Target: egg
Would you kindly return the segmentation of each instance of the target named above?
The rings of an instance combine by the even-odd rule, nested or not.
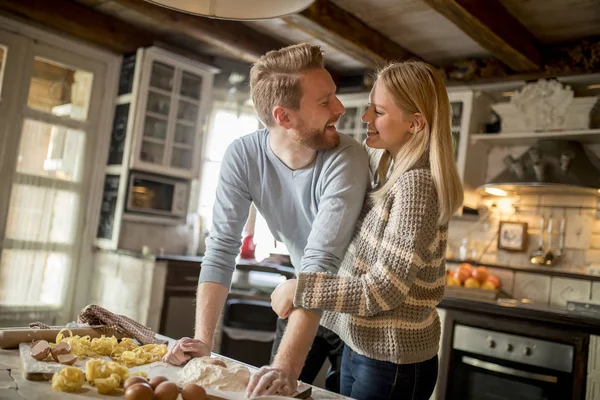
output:
[[[157,376],[150,379],[149,383],[152,388],[155,389],[163,382],[168,381],[168,380],[166,377],[162,376]]]
[[[175,383],[171,382],[162,382],[155,388],[154,395],[155,400],[176,400],[179,394],[179,387]]]
[[[125,396],[124,396],[126,400],[153,400],[153,391],[148,383],[135,383],[128,387],[125,392]]]
[[[146,383],[147,385],[148,381],[143,377],[139,376],[132,376],[125,381],[123,387],[125,390],[129,387],[135,384],[140,383]]]
[[[181,393],[183,400],[207,400],[205,388],[196,384],[190,383],[184,387],[181,391]]]

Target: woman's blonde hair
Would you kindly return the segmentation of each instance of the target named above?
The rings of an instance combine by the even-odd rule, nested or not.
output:
[[[273,108],[278,105],[295,110],[299,109],[302,93],[299,74],[304,71],[316,68],[324,68],[323,52],[319,46],[303,43],[268,52],[264,55],[250,68],[250,82],[252,99],[258,116],[262,123],[268,127],[274,126],[275,122],[272,115]]]
[[[424,120],[424,126],[421,132],[412,135],[402,147],[394,161],[394,168],[388,180],[385,181],[390,155],[386,152],[379,167],[380,182],[386,182],[371,195],[376,200],[382,200],[402,174],[415,166],[425,155],[428,159],[432,176],[436,188],[440,210],[438,222],[442,224],[447,223],[463,202],[463,187],[457,171],[451,129],[451,110],[446,88],[442,78],[434,67],[422,61],[407,61],[389,64],[377,74],[377,81],[384,85],[398,108],[408,114],[420,113]]]

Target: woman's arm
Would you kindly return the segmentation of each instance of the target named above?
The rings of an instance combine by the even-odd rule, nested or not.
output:
[[[310,309],[317,309],[368,316],[394,309],[403,303],[423,263],[420,254],[431,251],[422,247],[438,228],[437,224],[438,212],[432,207],[437,207],[434,187],[429,173],[422,170],[413,170],[402,176],[396,188],[394,201],[389,210],[389,215],[382,215],[386,220],[382,242],[376,242],[375,232],[365,229],[361,230],[364,236],[353,242],[355,246],[368,246],[367,251],[377,252],[375,265],[366,266],[367,273],[360,276],[343,276],[325,273],[300,273],[294,297],[294,306]]]

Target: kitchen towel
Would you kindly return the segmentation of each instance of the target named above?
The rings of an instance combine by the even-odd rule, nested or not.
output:
[[[143,345],[148,344],[166,344],[168,341],[160,340],[155,338],[155,332],[132,319],[123,315],[115,314],[104,308],[94,304],[90,304],[79,312],[77,323],[78,327],[97,326],[102,326],[108,330],[113,330],[121,333],[128,337],[134,338]],[[53,328],[41,322],[37,322],[29,325],[30,328],[45,329]]]

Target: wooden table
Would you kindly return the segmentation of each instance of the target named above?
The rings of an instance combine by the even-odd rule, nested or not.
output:
[[[5,400],[70,400],[101,399],[108,400],[122,398],[117,396],[110,396],[98,394],[95,389],[90,389],[84,392],[74,393],[56,392],[52,390],[50,382],[38,382],[25,380],[22,374],[18,350],[0,350],[0,399]],[[313,386],[311,399],[318,400],[342,400],[348,398]]]

